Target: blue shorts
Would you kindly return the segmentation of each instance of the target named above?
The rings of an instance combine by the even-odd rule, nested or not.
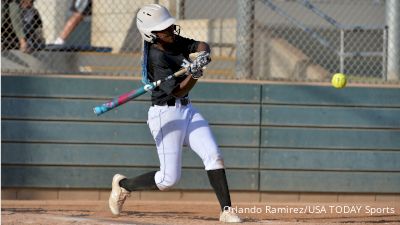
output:
[[[71,11],[81,13],[86,16],[91,15],[92,7],[92,1],[90,0],[74,0],[71,6]]]

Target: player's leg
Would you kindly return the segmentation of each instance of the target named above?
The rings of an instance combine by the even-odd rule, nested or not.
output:
[[[121,212],[122,206],[127,196],[131,191],[142,190],[149,190],[153,189],[165,190],[171,187],[180,180],[181,172],[181,162],[182,146],[187,126],[182,114],[176,108],[160,107],[151,107],[149,113],[148,124],[153,137],[155,140],[160,163],[160,170],[149,172],[133,178],[127,179],[124,175],[115,174],[113,181],[113,189],[109,201],[110,208],[113,214],[117,215]]]
[[[72,4],[71,9],[73,12],[72,16],[69,18],[59,36],[54,43],[54,44],[63,45],[68,37],[78,25],[84,18],[86,16],[91,14],[91,1],[89,0],[74,0]]]
[[[126,178],[120,180],[119,183],[120,186],[130,192],[134,191],[147,190],[156,190],[157,188],[155,181],[155,175],[157,171],[152,171],[147,173],[146,173],[130,179]]]
[[[69,18],[64,27],[58,39],[56,40],[59,41],[55,44],[64,44],[64,43],[67,38],[77,26],[83,19],[84,17],[84,15],[79,12],[74,12],[72,16]]]
[[[216,194],[218,200],[220,204],[221,210],[220,221],[227,222],[241,222],[240,218],[235,214],[228,210],[231,206],[231,202],[229,190],[224,167],[223,158],[221,153],[217,145],[208,123],[196,109],[192,108],[192,117],[186,134],[185,141],[194,152],[199,155],[203,162],[211,185]]]
[[[229,190],[227,186],[226,178],[223,173],[224,169],[223,157],[217,145],[210,128],[208,122],[197,112],[192,107],[193,114],[191,122],[188,127],[188,131],[186,136],[185,141],[189,146],[202,160],[208,175],[209,179],[211,185],[215,191],[221,206],[221,211],[226,207],[230,207],[231,205]]]
[[[149,113],[148,124],[153,137],[156,143],[160,166],[159,171],[156,172],[154,177],[156,185],[160,190],[165,190],[171,187],[179,181],[181,176],[181,164],[182,147],[186,131],[187,125],[186,113],[180,107],[159,107],[155,106],[150,108]]]
[[[126,199],[130,194],[130,192],[134,191],[145,190],[153,190],[157,189],[154,179],[156,171],[152,171],[138,176],[134,178],[128,179],[123,175],[119,174],[115,174],[112,181],[112,189],[109,200],[109,205],[111,212],[115,215],[119,215],[122,209],[122,207]]]
[[[10,1],[8,4],[9,9],[9,13],[13,29],[18,38],[19,42],[19,49],[23,52],[28,52],[28,45],[26,35],[24,32],[24,27],[23,22],[21,17],[22,13],[22,10],[18,2],[14,1]]]

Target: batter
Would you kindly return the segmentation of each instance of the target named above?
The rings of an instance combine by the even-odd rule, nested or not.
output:
[[[164,6],[156,4],[152,4],[141,7],[137,15],[137,26],[144,40],[142,71],[142,82],[147,83],[157,81],[170,75],[184,67],[188,70],[187,75],[168,80],[153,90],[151,98],[152,104],[148,112],[148,125],[156,144],[160,165],[159,170],[146,173],[134,178],[128,179],[124,175],[117,174],[113,177],[111,194],[109,200],[109,204],[112,214],[120,215],[124,201],[131,191],[156,189],[163,190],[170,188],[178,182],[181,176],[182,158],[182,144],[188,145],[202,160],[210,182],[218,198],[221,207],[220,222],[241,222],[240,218],[230,209],[231,201],[224,168],[223,159],[207,121],[203,117],[192,105],[188,96],[189,92],[195,85],[197,81],[203,74],[202,68],[210,62],[210,46],[206,43],[186,38],[179,35],[180,27],[174,24],[175,20]],[[190,53],[200,52],[196,59],[188,63]]]

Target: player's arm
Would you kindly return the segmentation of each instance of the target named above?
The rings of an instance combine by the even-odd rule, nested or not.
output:
[[[205,42],[199,42],[199,43],[196,50],[197,50],[196,52],[206,51],[206,52],[210,53],[211,51],[210,46]]]
[[[178,97],[182,97],[186,95],[195,85],[197,81],[192,75],[189,75],[175,88],[173,92],[172,92],[174,96]],[[205,42],[199,42],[198,46],[197,44],[196,52],[200,52],[204,51],[208,53],[210,53],[210,46]]]
[[[195,85],[197,81],[197,79],[195,79],[190,75],[189,75],[173,90],[172,94],[176,97],[184,97]]]

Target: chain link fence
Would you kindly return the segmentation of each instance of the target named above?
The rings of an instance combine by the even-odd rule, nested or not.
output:
[[[209,65],[206,74],[209,78],[224,79],[278,80],[289,81],[328,81],[333,73],[341,72],[347,74],[352,82],[369,83],[399,83],[400,75],[400,1],[394,0],[207,0],[160,0],[156,1],[140,0],[79,0],[4,0],[2,4],[2,44],[1,69],[2,73],[18,74],[73,74],[129,76],[140,76],[140,68],[142,40],[136,27],[135,14],[143,4],[156,3],[166,6],[178,20],[177,24],[181,25],[181,35],[208,42],[212,48],[213,62]]]

